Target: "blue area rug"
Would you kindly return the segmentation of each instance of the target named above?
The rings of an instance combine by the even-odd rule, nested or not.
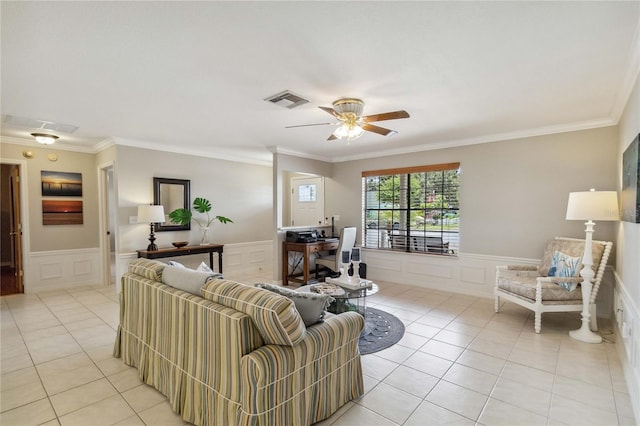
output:
[[[366,308],[365,323],[365,327],[359,339],[359,350],[362,355],[376,352],[388,348],[396,343],[403,337],[405,329],[403,323],[398,318],[391,314],[375,308]]]

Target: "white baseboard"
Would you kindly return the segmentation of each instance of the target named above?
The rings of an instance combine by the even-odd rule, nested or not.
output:
[[[614,321],[616,329],[616,343],[628,389],[633,411],[636,419],[636,424],[640,424],[640,310],[637,302],[632,299],[624,284],[617,273],[615,275],[616,283],[614,291],[614,306],[615,314]],[[623,323],[630,327],[630,331],[626,338],[623,334]]]
[[[24,289],[25,293],[31,293],[83,286],[102,286],[100,248],[83,248],[83,249],[34,252],[29,253],[28,265],[28,270],[25,270],[25,276]]]

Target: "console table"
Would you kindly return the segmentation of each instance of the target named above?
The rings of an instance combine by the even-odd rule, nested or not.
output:
[[[138,258],[156,259],[161,258],[173,257],[190,255],[208,253],[209,255],[209,263],[212,270],[214,269],[213,262],[213,254],[214,252],[218,253],[218,262],[219,272],[222,273],[222,258],[224,245],[220,244],[210,244],[206,245],[187,246],[179,248],[161,248],[155,251],[141,250],[137,250]]]
[[[329,240],[322,240],[314,242],[305,243],[301,242],[283,242],[282,264],[283,278],[283,286],[287,286],[289,281],[303,284],[307,284],[309,280],[309,259],[311,254],[323,251],[336,250],[339,244],[339,239],[331,239]],[[289,274],[289,252],[298,252],[302,254],[303,258],[303,272],[296,274]],[[302,279],[297,278],[302,275]]]

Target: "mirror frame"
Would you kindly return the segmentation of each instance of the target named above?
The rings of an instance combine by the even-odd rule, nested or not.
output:
[[[189,210],[190,208],[190,180],[153,177],[154,195],[154,205],[162,205],[161,194],[161,187],[163,184],[176,185],[181,185],[183,188],[184,209]],[[155,223],[155,231],[158,232],[174,231],[189,230],[191,229],[191,223],[184,225],[164,225],[161,223]],[[171,213],[165,208],[165,215]],[[163,222],[167,224],[171,222]]]

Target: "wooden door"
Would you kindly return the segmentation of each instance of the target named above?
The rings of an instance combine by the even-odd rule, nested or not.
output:
[[[20,202],[20,169],[18,165],[2,164],[2,190],[3,194],[1,203],[2,219],[2,236],[1,240],[2,242],[1,295],[23,293],[22,241],[22,234]]]

